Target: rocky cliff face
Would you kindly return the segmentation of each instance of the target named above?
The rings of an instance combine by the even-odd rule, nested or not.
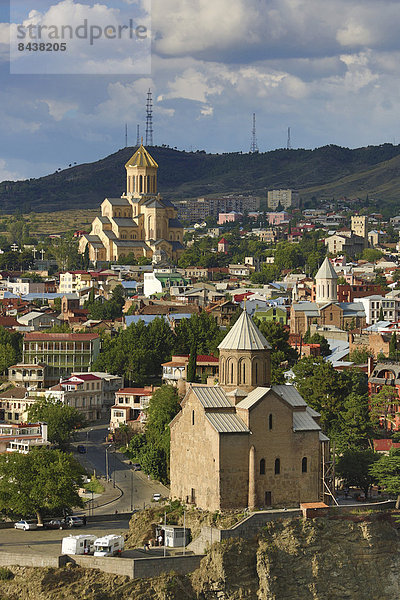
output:
[[[397,531],[388,520],[362,521],[319,519],[313,521],[296,520],[270,523],[256,540],[233,539],[215,545],[203,560],[199,569],[189,577],[171,575],[151,580],[131,580],[79,568],[43,569],[12,568],[14,579],[0,582],[0,600],[71,600],[77,598],[87,600],[288,600],[400,600],[400,570],[399,541]]]

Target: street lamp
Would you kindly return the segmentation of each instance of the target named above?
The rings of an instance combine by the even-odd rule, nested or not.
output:
[[[105,456],[106,474],[106,481],[109,482],[109,466],[108,453],[109,449],[113,446],[110,445],[106,447],[105,452]]]

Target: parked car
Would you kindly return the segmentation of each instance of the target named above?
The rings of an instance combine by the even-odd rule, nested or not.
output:
[[[82,454],[86,453],[86,447],[83,445],[78,445],[77,448],[78,453]]]
[[[66,519],[67,526],[71,528],[72,527],[81,527],[85,525],[85,523],[84,518],[77,516],[67,516]]]
[[[47,522],[43,525],[45,529],[65,529],[69,527],[69,526],[65,520],[61,519],[54,519]]]
[[[37,522],[33,520],[21,520],[16,522],[15,521],[14,527],[15,529],[30,530],[34,530],[38,529]]]
[[[153,501],[155,502],[159,502],[161,499],[161,494],[159,493],[154,493],[153,496]]]
[[[132,467],[134,471],[140,471],[141,469],[141,465],[138,463],[133,463]]]

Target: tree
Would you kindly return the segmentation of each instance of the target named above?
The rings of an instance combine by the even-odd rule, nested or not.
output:
[[[48,399],[43,397],[29,407],[28,412],[28,416],[31,422],[36,422],[43,421],[47,423],[48,427],[48,437],[49,441],[61,447],[67,445],[71,438],[74,431],[79,428],[85,426],[85,420],[82,414],[72,407],[64,404],[62,401],[50,398]]]
[[[349,357],[350,361],[359,365],[364,364],[368,361],[368,358],[373,356],[373,353],[368,349],[363,348],[359,347],[357,347],[350,353]]]
[[[209,354],[217,351],[217,346],[226,334],[226,332],[221,331],[214,317],[204,312],[198,314],[194,314],[188,319],[182,319],[175,329],[174,353],[178,355],[190,354],[191,348],[196,345],[198,354]]]
[[[336,466],[336,473],[345,480],[346,484],[350,486],[355,486],[361,488],[364,492],[366,498],[368,497],[369,491],[376,478],[371,472],[373,466],[380,457],[373,451],[369,449],[366,450],[352,449],[350,450],[346,450],[338,459]]]
[[[371,417],[378,423],[383,416],[385,429],[387,432],[387,423],[391,420],[391,416],[393,413],[392,406],[398,404],[399,400],[398,391],[395,386],[384,385],[377,394],[371,396],[370,400],[371,408]]]
[[[152,477],[165,483],[169,481],[170,428],[169,430],[169,424],[179,411],[180,407],[179,398],[176,390],[171,386],[165,385],[154,392],[150,401],[148,411],[145,434],[145,443],[138,448],[140,463],[144,471]]]
[[[78,493],[79,488],[82,487],[82,478],[83,470],[71,454],[67,454],[59,450],[52,450],[45,448],[36,448],[26,454],[14,453],[0,454],[0,510],[9,517],[28,517],[35,514],[40,524],[42,523],[44,514],[48,511],[57,511],[61,512],[74,507],[84,507],[83,502]]]
[[[359,394],[352,392],[344,399],[342,408],[339,415],[337,430],[334,433],[334,440],[336,444],[336,451],[341,452],[348,450],[355,450],[366,449],[371,446],[371,442],[374,434],[374,427],[371,418],[369,407],[369,400],[367,394]]]
[[[310,335],[307,343],[314,344],[319,344],[320,346],[320,350],[321,356],[325,357],[328,356],[332,353],[328,342],[326,338],[318,333],[314,333],[313,335]]]
[[[394,359],[396,358],[397,354],[397,338],[396,333],[397,332],[393,331],[390,341],[389,346],[389,358]]]
[[[384,321],[384,315],[382,306],[381,306],[379,311],[379,315],[378,320],[380,321]]]
[[[372,263],[378,260],[383,256],[383,252],[379,250],[372,248],[365,248],[362,254],[362,258],[367,261]]]
[[[396,508],[397,510],[400,506],[400,449],[391,449],[388,455],[381,456],[370,468],[370,473],[374,480],[389,493],[397,495]]]
[[[256,319],[255,322],[260,331],[264,336],[272,347],[271,352],[271,384],[274,385],[283,384],[285,381],[283,363],[287,363],[286,367],[293,364],[297,360],[298,356],[296,350],[292,348],[288,342],[289,334],[282,324],[274,321],[260,321]]]
[[[187,381],[190,382],[195,382],[197,379],[196,373],[197,359],[197,348],[195,344],[192,347],[189,357],[189,360],[187,368]]]

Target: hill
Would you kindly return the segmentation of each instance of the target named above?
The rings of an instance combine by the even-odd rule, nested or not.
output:
[[[331,145],[311,150],[277,150],[265,153],[252,154],[232,153],[214,155],[203,152],[184,152],[165,147],[153,147],[149,149],[159,165],[159,191],[170,200],[187,197],[240,192],[250,192],[265,195],[266,189],[286,187],[300,189],[302,198],[337,198],[343,195],[365,199],[366,195],[383,200],[385,205],[390,204],[392,213],[398,209],[400,196],[400,146],[386,144],[356,149],[349,149]],[[105,197],[119,197],[124,190],[125,178],[124,165],[136,148],[126,148],[96,162],[78,165],[44,177],[22,181],[0,183],[0,211],[12,212],[18,209],[23,212],[64,210],[68,208],[97,208]]]

